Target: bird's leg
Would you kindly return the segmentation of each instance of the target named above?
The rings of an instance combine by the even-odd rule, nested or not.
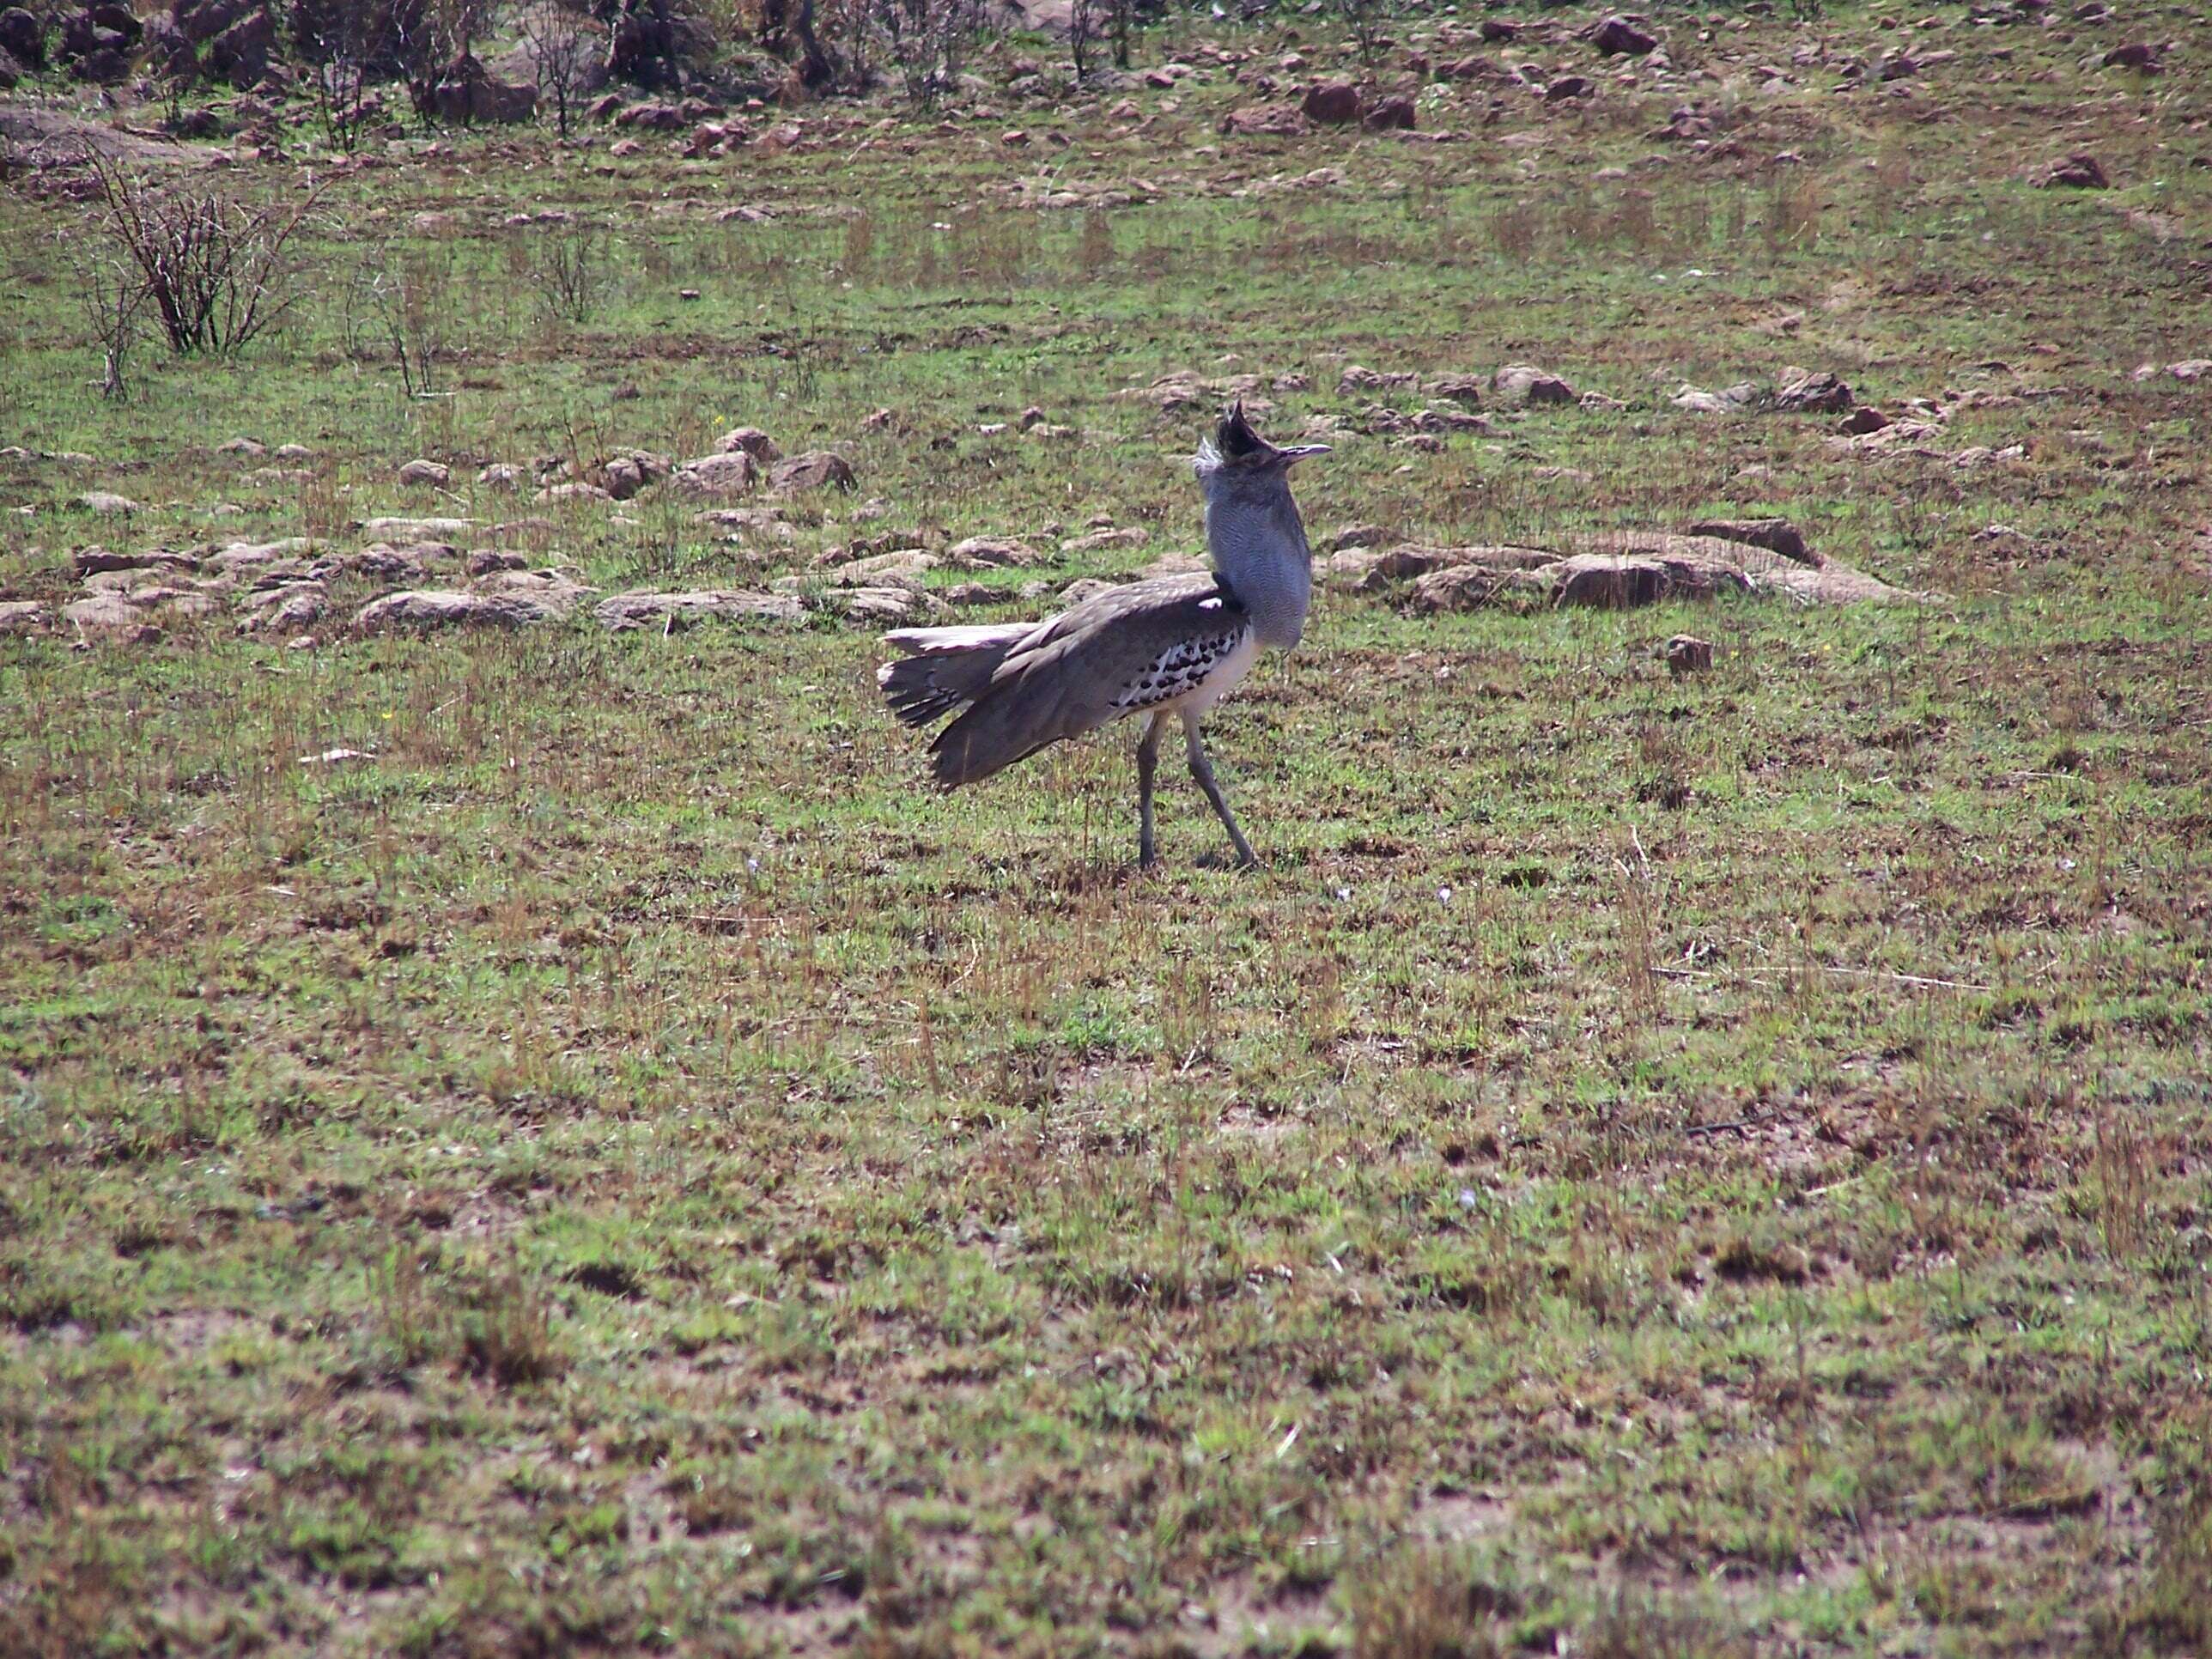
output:
[[[1139,861],[1142,867],[1151,867],[1157,860],[1154,830],[1154,785],[1159,743],[1167,714],[1163,711],[1150,716],[1136,751],[1139,797]]]
[[[1249,867],[1258,864],[1257,857],[1238,826],[1216,780],[1202,742],[1199,717],[1187,711],[1182,714],[1190,772],[1227,830],[1241,865]]]

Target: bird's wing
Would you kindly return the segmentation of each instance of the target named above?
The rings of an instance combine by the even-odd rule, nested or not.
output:
[[[942,732],[933,745],[939,780],[951,787],[983,778],[1055,741],[1078,737],[1128,713],[1169,700],[1195,684],[1189,675],[1227,653],[1249,625],[1243,610],[1212,574],[1201,573],[1128,584],[1100,594],[1052,620],[1011,651],[975,704]]]

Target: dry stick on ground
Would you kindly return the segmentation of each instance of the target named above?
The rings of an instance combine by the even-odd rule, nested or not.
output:
[[[218,191],[200,194],[155,184],[88,145],[82,157],[101,191],[100,224],[135,267],[145,301],[157,313],[172,350],[179,355],[237,351],[276,323],[300,296],[290,289],[294,270],[286,251],[294,234],[321,198],[321,185],[292,207],[252,208]]]

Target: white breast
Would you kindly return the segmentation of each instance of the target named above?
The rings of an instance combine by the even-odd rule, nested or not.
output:
[[[1248,674],[1259,649],[1255,635],[1249,625],[1238,625],[1217,634],[1182,641],[1160,653],[1112,702],[1115,717],[1144,710],[1171,708],[1201,714],[1231,690]]]

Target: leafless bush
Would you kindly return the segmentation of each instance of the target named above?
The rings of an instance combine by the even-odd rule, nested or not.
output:
[[[981,20],[978,0],[871,0],[867,10],[867,26],[884,42],[884,56],[897,67],[909,100],[925,107],[932,106],[957,85],[965,51],[979,30]]]
[[[532,54],[541,106],[550,104],[555,113],[559,137],[568,137],[572,111],[580,100],[592,65],[605,49],[602,41],[586,21],[561,6],[548,4],[525,14],[520,29]]]
[[[84,159],[99,190],[95,223],[126,263],[175,354],[222,353],[240,350],[280,320],[299,297],[290,242],[320,196],[319,189],[292,206],[252,207],[218,190],[195,191],[185,185],[155,185],[117,161],[88,149]]]
[[[606,240],[599,231],[590,224],[575,224],[544,238],[532,251],[528,264],[530,276],[548,313],[558,319],[579,325],[589,319],[609,281]]]
[[[1072,0],[1068,27],[1071,62],[1079,87],[1088,77],[1090,52],[1098,32],[1098,26],[1108,0]]]
[[[1382,47],[1390,13],[1390,0],[1337,0],[1337,7],[1353,40],[1361,64],[1370,68],[1377,62]]]
[[[127,396],[126,373],[129,355],[138,337],[148,290],[136,269],[110,244],[89,244],[82,239],[64,234],[57,239],[71,269],[75,287],[93,342],[103,352],[101,389],[102,397],[114,401]]]
[[[439,397],[439,379],[450,350],[453,315],[450,254],[421,254],[395,265],[365,264],[348,296],[345,333],[349,355],[359,361],[387,360],[398,377],[403,394],[410,399]]]

